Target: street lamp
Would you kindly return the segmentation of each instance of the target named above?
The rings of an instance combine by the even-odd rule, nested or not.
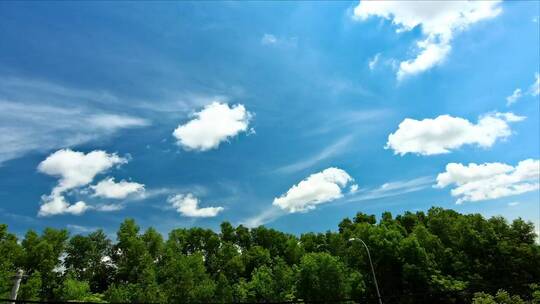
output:
[[[379,304],[383,304],[382,299],[380,294],[376,277],[373,264],[371,259],[370,252],[368,247],[362,239],[358,238],[350,238],[349,240],[350,242],[355,241],[360,241],[365,248],[367,252],[368,258],[371,268],[372,274],[374,281],[377,295]]]
[[[23,277],[25,277],[24,272],[22,269],[18,269],[16,274],[12,277],[13,279],[13,287],[10,294],[10,300],[12,300],[14,301],[10,303],[12,304],[15,304],[15,302],[17,298],[17,294],[19,289],[20,283]]]

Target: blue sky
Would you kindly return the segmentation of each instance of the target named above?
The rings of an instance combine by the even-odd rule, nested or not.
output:
[[[423,2],[403,4],[398,1],[386,4],[366,2],[275,2],[83,3],[51,2],[0,2],[0,220],[17,233],[49,226],[70,228],[75,234],[100,227],[112,234],[124,218],[133,217],[144,227],[153,226],[164,233],[175,227],[203,226],[216,229],[222,221],[252,225],[263,224],[294,233],[335,229],[339,221],[360,211],[371,214],[423,210],[432,206],[531,220],[538,226],[540,211],[538,158],[540,154],[538,76],[540,61],[539,3],[534,1],[512,2]]]

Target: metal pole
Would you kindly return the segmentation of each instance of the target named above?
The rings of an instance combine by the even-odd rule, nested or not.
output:
[[[14,301],[17,299],[17,295],[20,285],[20,283],[23,277],[24,272],[22,269],[18,269],[17,273],[13,278],[13,287],[11,291],[10,298],[10,299]],[[15,302],[10,302],[13,304],[15,304]]]
[[[382,299],[380,294],[376,277],[373,264],[371,259],[370,252],[368,247],[362,239],[356,238],[352,238],[348,241],[352,241],[357,240],[361,242],[365,248],[367,252],[368,258],[370,265],[372,274],[374,281],[375,286],[379,304],[383,304]]]

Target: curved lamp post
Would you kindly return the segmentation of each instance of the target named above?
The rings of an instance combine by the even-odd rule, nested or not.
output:
[[[382,299],[380,294],[376,277],[370,254],[369,248],[368,247],[362,239],[358,238],[350,238],[349,241],[358,241],[362,243],[362,244],[365,248],[367,252],[368,258],[371,268],[372,274],[374,281],[377,295],[379,304],[383,304]]]
[[[11,304],[15,304],[15,301],[17,298],[17,294],[19,289],[20,283],[23,277],[25,277],[24,272],[22,269],[18,269],[16,274],[12,277],[13,279],[13,287],[10,294],[10,299],[14,301],[14,302],[10,302]]]

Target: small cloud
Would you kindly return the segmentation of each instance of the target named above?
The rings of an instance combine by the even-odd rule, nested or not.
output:
[[[199,208],[199,199],[191,193],[187,194],[178,194],[169,198],[168,201],[181,215],[188,217],[215,217],[225,209],[222,207],[209,207]]]
[[[446,115],[439,116],[434,119],[430,119],[418,120],[407,118],[400,123],[397,130],[389,135],[385,149],[393,149],[395,154],[404,155],[408,153],[413,153],[423,155],[427,155],[446,154],[466,144],[474,144],[484,148],[490,147],[498,140],[508,137],[512,134],[509,123],[521,121],[526,117],[518,116],[512,113],[491,113],[480,117],[477,123],[475,124],[463,118]]]
[[[278,40],[274,35],[270,34],[264,34],[261,40],[261,44],[266,45],[270,45],[275,44],[279,41]]]
[[[509,106],[516,102],[518,99],[522,97],[522,92],[520,88],[516,89],[515,89],[512,95],[511,95],[506,98],[507,102],[507,106]]]
[[[311,175],[297,184],[292,186],[286,193],[281,196],[274,199],[273,205],[278,207],[291,213],[300,212],[305,212],[316,208],[317,205],[326,203],[337,199],[343,196],[343,189],[354,181],[350,175],[342,169],[332,167]],[[350,186],[357,189],[357,186],[352,185]]]
[[[89,233],[98,230],[98,228],[96,227],[92,227],[84,226],[73,224],[68,224],[67,227],[70,231],[77,233]]]
[[[514,207],[512,206],[516,206],[520,204],[520,202],[515,201],[514,202],[510,202],[509,201],[508,206]]]
[[[540,160],[528,159],[519,162],[516,167],[502,163],[489,163],[479,164],[471,163],[466,166],[460,163],[449,163],[446,167],[446,171],[438,175],[436,188],[443,188],[453,184],[455,188],[451,190],[451,195],[458,198],[457,203],[481,201],[516,195],[537,190],[540,186]]]
[[[307,169],[324,160],[334,157],[339,154],[344,152],[352,140],[352,136],[349,135],[342,138],[318,152],[318,153],[307,158],[281,167],[275,170],[276,172],[283,173],[290,173],[297,172],[302,170]]]
[[[291,38],[283,37],[278,37],[272,34],[267,34],[267,33],[262,36],[261,40],[261,44],[267,46],[273,46],[290,47],[294,47],[297,45],[298,39],[295,37],[289,37]]]
[[[374,70],[376,67],[379,61],[379,59],[381,54],[379,53],[377,53],[373,58],[369,60],[368,65],[370,70]]]
[[[257,227],[273,221],[282,216],[287,214],[287,212],[280,208],[275,206],[271,206],[271,207],[264,210],[260,213],[243,221],[242,220],[242,224],[249,228]]]
[[[102,205],[97,205],[94,209],[98,211],[107,212],[111,212],[120,210],[124,209],[125,205],[123,204],[100,204]]]
[[[249,128],[249,124],[253,115],[241,104],[230,106],[226,103],[217,102],[213,102],[194,114],[194,118],[186,123],[177,127],[173,132],[173,136],[177,139],[177,143],[186,150],[206,151],[217,148],[221,142],[225,141],[243,132],[247,132],[254,133]]]
[[[110,177],[101,181],[97,184],[89,187],[94,191],[93,196],[116,199],[124,199],[129,195],[135,193],[139,193],[144,191],[144,185],[139,183],[134,182],[130,182],[123,180],[119,182],[115,182],[114,178]]]
[[[142,127],[150,125],[150,123],[148,120],[136,117],[122,115],[110,114],[99,114],[95,115],[92,115],[87,118],[88,123],[98,128],[113,130],[125,128]]]
[[[401,195],[404,194],[419,191],[429,187],[433,184],[434,178],[430,176],[425,176],[423,177],[415,178],[410,180],[398,181],[394,181],[385,183],[378,187],[373,189],[358,190],[351,193],[357,193],[350,196],[347,200],[347,202],[353,202],[370,200]]]
[[[530,87],[528,91],[529,94],[533,96],[538,96],[540,93],[540,75],[539,73],[535,73],[535,81]]]

